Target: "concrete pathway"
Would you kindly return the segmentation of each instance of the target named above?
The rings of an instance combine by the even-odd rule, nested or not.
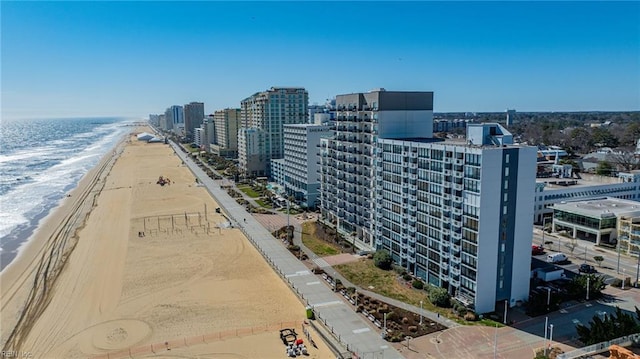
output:
[[[305,303],[313,308],[317,318],[347,351],[354,353],[360,358],[375,358],[398,359],[403,358],[398,351],[381,338],[369,325],[329,288],[320,281],[318,277],[312,274],[305,265],[294,256],[240,205],[219,186],[223,181],[210,179],[186,153],[184,153],[176,144],[172,144],[175,152],[183,161],[217,201],[223,211],[234,227],[240,228],[246,236],[274,269],[301,299]],[[344,353],[340,355],[347,358],[349,353]],[[339,348],[335,348],[337,352],[344,352]]]

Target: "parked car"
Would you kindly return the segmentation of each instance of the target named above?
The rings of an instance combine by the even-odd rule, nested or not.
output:
[[[564,262],[568,260],[568,258],[565,254],[561,253],[551,253],[547,255],[547,262],[552,263],[560,263]]]
[[[597,271],[594,267],[594,266],[586,264],[581,264],[579,267],[579,272],[582,273],[596,273]]]
[[[532,255],[540,255],[544,253],[544,247],[537,245],[532,245]]]

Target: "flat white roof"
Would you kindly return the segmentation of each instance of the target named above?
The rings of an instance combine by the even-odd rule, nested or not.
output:
[[[582,201],[563,202],[554,204],[552,208],[591,217],[604,218],[625,215],[633,217],[640,217],[640,202],[615,198],[609,197],[604,198]]]

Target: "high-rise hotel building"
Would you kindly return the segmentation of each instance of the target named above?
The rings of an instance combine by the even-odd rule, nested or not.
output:
[[[215,145],[211,147],[211,152],[217,155],[224,157],[233,158],[237,157],[238,141],[238,130],[240,126],[240,109],[228,108],[221,110],[215,111],[214,115],[215,125]]]
[[[480,313],[494,311],[497,302],[509,301],[510,306],[528,298],[530,270],[536,161],[536,148],[513,145],[511,134],[498,124],[469,124],[466,141],[459,142],[445,141],[430,138],[378,139],[373,207],[376,219],[372,221],[377,247],[389,250],[396,263],[432,285],[447,288],[451,294]]]
[[[303,88],[285,88],[273,87],[266,91],[257,93],[241,101],[241,127],[238,131],[238,153],[240,170],[247,176],[251,177],[264,176],[269,176],[271,159],[283,158],[284,154],[283,125],[288,124],[301,124],[307,122],[308,102],[308,92]]]
[[[371,224],[374,219],[371,192],[374,185],[374,148],[378,138],[398,138],[419,137],[430,138],[432,134],[433,106],[433,92],[400,92],[378,89],[370,92],[341,95],[336,96],[336,116],[335,137],[321,142],[321,188],[322,218],[324,222],[335,226],[343,235],[347,235],[359,248],[374,249],[375,245]]]
[[[200,127],[202,125],[204,117],[204,103],[200,102],[191,102],[184,105],[183,109],[184,113],[184,119],[185,135],[187,139],[192,140],[195,133],[195,129]]]

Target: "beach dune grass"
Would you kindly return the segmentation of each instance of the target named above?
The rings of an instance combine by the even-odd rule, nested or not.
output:
[[[316,227],[315,222],[307,222],[302,225],[302,241],[305,246],[319,256],[329,256],[338,254],[342,253],[340,247],[336,244],[330,243],[321,239],[317,238],[315,230]]]

